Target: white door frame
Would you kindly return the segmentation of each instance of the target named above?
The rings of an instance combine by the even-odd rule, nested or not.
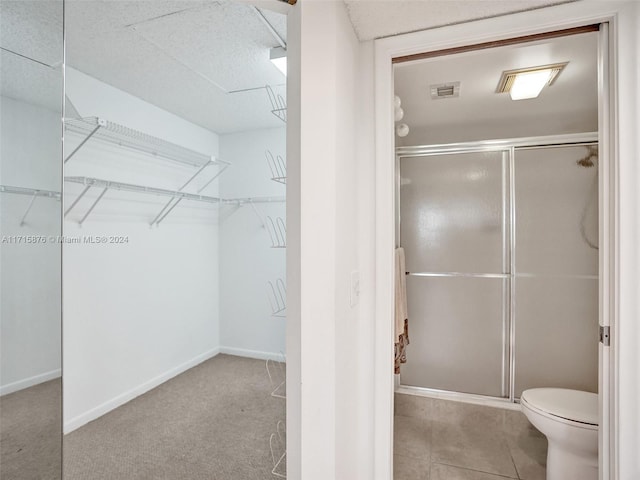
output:
[[[633,398],[621,402],[621,392],[633,378],[640,356],[634,352],[640,330],[635,321],[640,301],[632,295],[640,290],[640,274],[632,264],[628,266],[619,259],[638,260],[635,250],[640,223],[635,214],[639,196],[633,191],[639,175],[635,164],[639,148],[636,138],[637,100],[633,78],[622,78],[637,69],[637,59],[618,56],[623,51],[630,57],[635,47],[634,28],[638,27],[638,7],[629,1],[606,2],[581,1],[542,9],[375,40],[376,163],[376,232],[375,419],[375,480],[392,479],[393,439],[393,298],[395,230],[395,172],[392,59],[401,56],[465,46],[607,22],[609,28],[600,35],[606,37],[608,55],[598,54],[605,73],[599,79],[601,191],[600,284],[600,325],[611,325],[611,347],[600,347],[600,480],[622,479],[621,472],[636,475],[637,459],[631,458],[634,448],[640,449],[640,435],[633,434],[634,425],[621,436],[619,404],[623,406],[626,414],[633,413]],[[620,108],[620,97],[631,104],[628,108]],[[638,423],[637,410],[631,418]],[[631,337],[620,337],[621,330]],[[628,177],[623,172],[635,174]]]

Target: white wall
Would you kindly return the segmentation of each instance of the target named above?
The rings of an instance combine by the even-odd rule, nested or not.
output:
[[[360,44],[361,63],[346,65],[341,61],[353,55],[353,44],[340,25],[341,7],[333,2],[308,1],[297,4],[289,15],[288,153],[289,157],[288,204],[288,239],[289,319],[287,331],[288,357],[288,471],[290,478],[388,478],[386,452],[380,449],[380,468],[373,471],[372,439],[389,433],[392,422],[389,411],[381,407],[376,410],[376,431],[372,423],[374,403],[373,390],[390,400],[392,379],[374,382],[373,325],[376,311],[374,290],[375,270],[375,171],[371,120],[378,115],[392,113],[374,112],[371,89],[373,85],[373,53],[370,45]],[[635,480],[640,473],[640,460],[635,454],[639,440],[638,359],[639,329],[628,321],[617,340],[622,352],[617,360],[622,365],[618,381],[622,394],[616,406],[619,413],[620,479]],[[344,261],[352,250],[350,235],[354,232],[344,220],[351,217],[350,199],[337,175],[343,175],[347,184],[352,174],[338,150],[340,127],[354,133],[358,179],[348,187],[357,189],[357,247],[362,291],[356,316],[347,314],[340,296],[349,281],[342,275],[354,266],[351,262],[338,266],[335,262],[338,258]],[[623,179],[627,201],[624,248],[626,261],[623,268],[629,279],[623,306],[627,320],[637,317],[639,299],[637,273],[639,269],[637,250],[637,219],[630,218],[640,207],[636,186],[640,181],[635,163],[627,162]],[[635,157],[639,148],[636,130],[639,105],[631,85],[637,85],[637,62],[630,45],[638,45],[637,29],[626,28],[627,49],[624,53],[623,82],[627,87],[622,108],[628,115],[622,130],[627,160]],[[344,81],[346,85],[359,67],[360,71],[357,88],[349,99],[337,84]],[[345,356],[343,348],[353,331],[349,352],[359,362],[356,368],[347,362],[343,379],[341,370]],[[628,5],[623,23],[638,22],[638,4],[631,15]],[[353,128],[349,127],[351,108],[358,108],[359,115]],[[350,392],[358,397],[356,416],[348,416],[353,410]],[[474,33],[474,26],[461,25],[456,29]],[[539,9],[531,15],[544,17],[546,13]],[[577,4],[570,16],[579,17]],[[354,106],[351,101],[359,97],[363,102]],[[384,438],[377,447],[389,445]],[[296,296],[300,298],[300,305],[294,305]],[[354,318],[358,328],[352,329]]]
[[[159,227],[151,229],[149,223],[167,200],[163,197],[109,191],[81,228],[77,223],[100,191],[94,188],[68,216],[64,224],[64,233],[67,238],[89,235],[111,235],[128,237],[128,243],[100,245],[90,244],[65,244],[63,249],[64,365],[64,430],[68,432],[101,415],[192,366],[216,354],[219,346],[218,297],[218,241],[217,208],[186,201],[176,208]],[[209,155],[217,155],[218,145],[217,135],[68,67],[66,81],[67,95],[82,116],[100,116]],[[65,166],[65,175],[81,175],[177,190],[195,170],[91,140]],[[81,186],[65,183],[65,207],[76,197]],[[77,135],[67,134],[65,140],[67,153],[81,140]],[[203,194],[216,195],[217,185],[212,185]]]
[[[301,91],[302,65],[302,26],[301,1],[289,11],[287,18],[287,35],[288,39],[287,68],[287,224],[287,257],[286,261],[287,279],[287,313],[286,340],[287,356],[286,385],[287,395],[286,408],[287,430],[287,475],[293,479],[302,479],[302,430],[301,379],[302,369],[301,330],[302,326],[301,317],[302,294],[301,273],[301,157],[301,109],[302,95]]]
[[[373,479],[373,417],[372,390],[373,366],[372,265],[373,231],[371,208],[374,166],[372,147],[373,87],[371,69],[372,46],[358,43],[343,2],[309,1],[297,3],[288,27],[290,45],[299,45],[300,51],[289,49],[289,75],[288,108],[289,124],[299,119],[299,126],[289,126],[289,137],[300,134],[300,145],[292,138],[289,144],[288,201],[288,249],[292,259],[288,260],[289,292],[299,289],[301,302],[299,318],[290,309],[287,346],[295,344],[295,334],[299,337],[300,371],[290,360],[288,370],[288,474],[295,479]],[[352,307],[350,301],[351,273],[360,271],[361,283],[360,304]],[[299,264],[293,254],[298,248],[300,252]],[[299,197],[300,211],[295,208]]]
[[[640,61],[637,53],[640,49],[640,2],[625,2],[624,10],[618,18],[619,48],[617,59],[619,70],[616,81],[619,95],[617,101],[618,115],[616,120],[619,130],[619,143],[620,169],[618,173],[620,208],[619,231],[619,254],[616,262],[620,283],[620,297],[618,301],[620,324],[614,328],[612,342],[616,352],[614,361],[617,368],[617,378],[613,381],[617,394],[614,408],[616,423],[616,441],[618,450],[617,467],[619,480],[635,480],[640,478],[640,394],[640,277],[640,255],[638,247],[640,243],[640,195],[638,187],[640,183],[640,139],[637,132],[640,121],[640,96],[638,89],[640,82]]]
[[[53,242],[33,244],[20,244],[4,243],[10,236],[56,236],[60,234],[60,201],[42,197],[36,199],[22,227],[20,222],[31,200],[31,196],[2,193],[0,197],[0,236],[4,239],[0,245],[0,319],[1,323],[0,394],[6,394],[60,376],[61,360],[60,286],[60,246]],[[1,106],[0,131],[0,184],[12,186],[59,191],[61,178],[60,113],[6,97],[0,97]]]
[[[267,282],[280,278],[286,282],[286,249],[271,248],[271,239],[260,218],[248,203],[241,206],[227,206],[220,217],[220,339],[222,352],[258,358],[281,359],[281,352],[285,353],[285,318],[272,317],[267,291]],[[271,173],[265,158],[265,150],[269,150],[274,156],[279,155],[286,159],[286,132],[283,124],[282,128],[259,130],[220,136],[220,157],[232,163],[220,181],[220,190],[222,198],[267,197],[286,197],[286,185],[271,180]],[[271,216],[274,220],[278,217],[286,218],[286,202],[273,203],[255,203],[256,210],[262,217]]]

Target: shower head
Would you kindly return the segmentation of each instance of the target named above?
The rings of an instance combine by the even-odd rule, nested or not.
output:
[[[577,165],[588,168],[593,167],[595,164],[593,160],[594,157],[597,161],[598,155],[598,151],[597,146],[587,146],[588,154],[584,157],[576,161]]]

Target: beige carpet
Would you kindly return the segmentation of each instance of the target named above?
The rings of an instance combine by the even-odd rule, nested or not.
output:
[[[64,480],[266,480],[274,478],[271,474],[272,464],[268,438],[275,431],[277,421],[285,419],[285,400],[269,396],[271,390],[264,361],[224,355],[218,355],[66,436],[64,443]]]
[[[0,397],[0,479],[5,480],[59,480],[61,476],[61,383],[59,379],[47,382],[7,395]]]

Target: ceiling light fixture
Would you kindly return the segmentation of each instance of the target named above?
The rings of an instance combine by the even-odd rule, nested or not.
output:
[[[497,88],[496,93],[504,93],[509,92],[512,100],[516,100],[536,98],[541,92],[546,85],[552,85],[555,81],[560,73],[569,62],[519,69],[504,71],[501,77]]]
[[[286,50],[282,47],[275,47],[270,49],[270,60],[286,77],[287,73],[287,54]]]

